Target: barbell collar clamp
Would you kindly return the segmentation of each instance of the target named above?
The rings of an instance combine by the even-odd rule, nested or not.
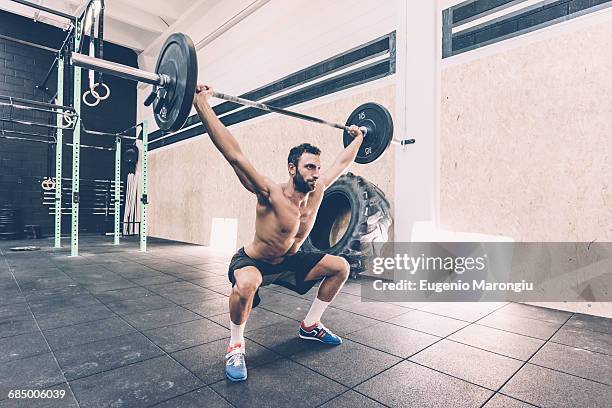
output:
[[[161,74],[160,77],[160,82],[159,86],[163,87],[171,83],[171,78],[166,74]]]
[[[392,144],[397,145],[403,146],[415,143],[415,139],[404,139],[400,140],[400,139],[393,138],[391,141]],[[368,130],[369,128],[365,126],[361,126],[359,129],[362,131],[364,138],[366,138],[368,134]],[[348,126],[344,128],[348,131],[349,127]]]

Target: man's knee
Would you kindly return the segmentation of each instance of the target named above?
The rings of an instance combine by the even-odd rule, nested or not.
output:
[[[342,257],[338,257],[336,275],[346,281],[348,278],[350,274],[350,265],[348,261],[344,258]]]
[[[262,280],[261,275],[257,273],[235,273],[236,283],[232,291],[237,294],[242,300],[247,300],[254,296],[255,293],[261,284]]]

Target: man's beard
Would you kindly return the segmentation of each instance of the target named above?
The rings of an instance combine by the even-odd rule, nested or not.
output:
[[[310,185],[302,176],[299,171],[295,171],[297,172],[293,178],[294,185],[296,190],[302,193],[308,193],[314,190],[315,188],[316,187]]]

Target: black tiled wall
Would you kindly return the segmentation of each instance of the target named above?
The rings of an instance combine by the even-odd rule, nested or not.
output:
[[[53,216],[49,215],[47,207],[42,205],[41,178],[55,175],[55,146],[41,143],[0,138],[0,204],[9,203],[20,209],[22,224],[41,224],[44,234],[50,234],[53,229]],[[57,72],[53,72],[47,84],[48,92],[36,88],[45,77],[55,57],[54,53],[0,38],[0,95],[48,102],[56,90]],[[111,97],[94,108],[82,105],[82,120],[87,129],[111,132],[120,131],[136,123],[136,83],[106,75],[104,80],[112,90]],[[0,34],[57,49],[61,46],[67,34],[61,29],[0,10]],[[82,148],[81,153],[81,179],[114,179],[114,152]],[[105,42],[103,58],[131,66],[137,67],[137,54],[130,49]],[[83,210],[79,221],[82,231],[99,232],[102,226],[103,217],[90,215],[91,211]],[[89,135],[81,133],[81,144],[114,147],[114,138]],[[72,146],[63,146],[63,176],[70,178],[72,173]],[[69,217],[63,217],[63,232],[69,232]],[[82,77],[83,90],[87,85],[87,73],[83,70]],[[65,77],[66,88],[72,85],[72,79],[68,73]],[[64,105],[71,104],[71,98],[64,92]],[[2,116],[6,118],[6,107],[0,107]],[[70,132],[65,132],[65,139],[71,140]],[[0,122],[9,130],[12,124]]]

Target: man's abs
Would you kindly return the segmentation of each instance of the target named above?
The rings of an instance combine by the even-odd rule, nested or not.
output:
[[[274,264],[281,263],[285,257],[294,253],[290,253],[293,246],[293,240],[287,244],[283,243],[266,243],[255,237],[253,241],[244,247],[245,252],[250,258],[266,262],[267,263]]]

